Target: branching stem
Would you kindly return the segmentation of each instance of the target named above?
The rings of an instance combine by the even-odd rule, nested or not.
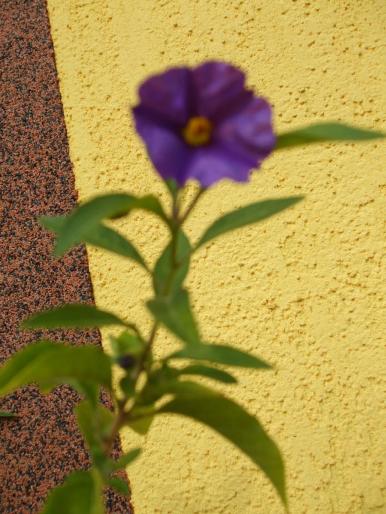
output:
[[[180,264],[177,261],[177,242],[178,232],[180,228],[186,221],[202,195],[206,190],[201,187],[185,211],[180,217],[179,201],[179,197],[178,193],[173,196],[172,212],[171,216],[172,238],[172,265],[171,276],[167,286],[164,292],[165,297],[169,294],[173,278]],[[117,400],[116,414],[109,436],[106,440],[104,448],[106,455],[110,455],[117,437],[121,428],[125,425],[130,417],[130,413],[136,405],[135,401],[128,411],[125,408],[129,399],[126,397],[121,399]],[[151,353],[155,338],[159,327],[159,323],[155,321],[152,328],[137,366],[133,379],[135,386],[143,370],[147,373],[146,364],[150,353]],[[129,327],[135,332],[142,341],[146,341],[143,337],[140,331],[136,325],[130,323]]]
[[[200,188],[198,191],[190,204],[183,215],[181,217],[178,222],[178,225],[181,226],[186,220],[196,205],[198,201],[202,195],[206,190],[205,188]]]

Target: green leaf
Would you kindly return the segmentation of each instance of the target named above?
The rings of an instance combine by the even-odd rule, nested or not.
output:
[[[107,480],[107,485],[108,485],[120,494],[129,497],[131,496],[131,492],[128,482],[118,477],[111,477],[111,478]]]
[[[147,266],[142,256],[133,244],[120,234],[111,228],[101,224],[99,224],[87,234],[83,241],[94,246],[102,248],[124,257],[126,257],[136,262],[147,270]]]
[[[53,222],[51,217],[44,216],[40,218],[41,224],[49,229],[55,228],[60,230],[57,240],[55,254],[60,255],[76,244],[80,243],[87,232],[92,229],[102,220],[106,218],[113,218],[127,214],[132,209],[136,199],[134,196],[122,193],[98,196],[76,208],[68,215],[64,217],[64,223],[57,218]]]
[[[139,355],[143,352],[145,344],[143,340],[139,336],[128,331],[124,331],[118,337],[110,336],[112,350],[114,357],[120,357],[129,354],[135,356]]]
[[[196,249],[211,240],[225,233],[247,225],[259,222],[264,220],[284,210],[300,201],[303,197],[292,197],[266,200],[257,202],[241,208],[225,215],[215,221],[205,232],[197,244]]]
[[[237,383],[237,379],[227,372],[219,369],[203,365],[191,365],[184,368],[177,370],[178,375],[194,375],[206,377],[224,383]]]
[[[172,242],[167,246],[156,263],[154,270],[153,281],[154,289],[157,296],[162,296],[166,294],[174,295],[180,288],[188,272],[190,259],[191,245],[187,237],[180,229],[177,234],[176,255],[175,257],[178,267],[172,276],[174,263],[173,261]]]
[[[146,435],[150,428],[154,418],[154,416],[147,416],[142,418],[141,418],[127,423],[127,427],[128,425],[132,430],[140,435]]]
[[[139,209],[147,211],[152,213],[156,215],[162,219],[165,223],[169,225],[169,220],[159,200],[153,195],[147,195],[141,198],[136,198],[135,205],[134,203],[133,209]]]
[[[108,458],[105,454],[102,447],[104,439],[110,432],[114,419],[112,412],[101,404],[95,405],[90,404],[88,401],[84,400],[79,403],[75,408],[78,424],[84,436],[91,453],[94,463],[101,471],[106,473],[109,471]]]
[[[272,482],[284,504],[287,505],[286,496],[284,464],[280,453],[275,443],[267,434],[259,422],[239,405],[231,400],[208,388],[192,382],[176,382],[170,385],[169,393],[176,395],[173,399],[161,408],[159,412],[177,414],[189,417],[210,427],[234,444],[260,468]]]
[[[135,381],[130,377],[126,375],[120,379],[119,383],[119,387],[122,392],[126,398],[129,398],[134,396],[136,392],[135,387]]]
[[[386,137],[386,134],[378,131],[357,128],[341,123],[334,122],[332,123],[327,122],[325,123],[315,124],[302,128],[290,131],[279,135],[277,139],[276,150],[296,146],[329,141],[350,141],[369,140]]]
[[[189,344],[198,344],[200,340],[198,329],[192,313],[188,294],[186,290],[180,290],[173,297],[163,298],[157,298],[147,302],[147,306],[150,311],[156,320],[164,324],[171,332],[184,341]]]
[[[46,341],[29,345],[15,354],[0,367],[0,396],[3,396],[19,388],[32,383],[37,384],[44,393],[62,383],[72,384],[74,380],[99,384],[111,390],[111,371],[109,357],[98,347],[89,345],[81,346],[72,346]]]
[[[174,179],[169,179],[165,181],[165,184],[170,193],[171,193],[172,197],[176,197],[179,190],[179,187],[177,183]]]
[[[52,226],[60,228],[59,234],[56,241],[55,254],[59,256],[64,254],[67,250],[83,241],[87,236],[103,219],[111,219],[125,215],[134,209],[142,209],[153,213],[161,217],[164,221],[168,222],[167,217],[158,199],[152,195],[139,198],[122,193],[98,196],[94,198],[75,209],[65,218],[65,222],[61,223],[57,221],[52,224],[49,217],[41,217],[40,222],[50,230]]]
[[[1,411],[0,412],[0,418],[10,418],[17,417],[17,415],[11,412]]]
[[[77,391],[80,395],[88,400],[92,406],[96,407],[99,403],[100,393],[100,388],[98,384],[90,382],[85,382],[78,380],[73,379],[69,384]]]
[[[113,463],[114,470],[117,470],[125,468],[137,459],[141,453],[142,450],[140,448],[136,448],[123,455],[117,460]]]
[[[82,242],[101,248],[105,249],[114,253],[130,259],[141,265],[144,269],[148,270],[147,266],[143,258],[133,244],[120,234],[111,228],[100,223],[89,229],[82,239]],[[59,236],[67,218],[66,216],[58,216],[54,217],[43,217],[41,220],[46,228],[54,232]]]
[[[55,233],[55,234],[59,234],[61,231],[67,220],[68,216],[64,215],[59,215],[57,216],[43,216],[39,218],[39,221],[42,226],[47,229]]]
[[[105,513],[102,497],[102,483],[95,474],[89,471],[78,471],[70,475],[65,481],[63,485],[55,489],[50,493],[44,508],[41,514],[103,514]]]
[[[62,306],[56,307],[50,310],[45,311],[33,315],[22,323],[22,328],[33,329],[44,328],[48,329],[61,328],[87,328],[100,327],[110,325],[121,325],[126,326],[125,322],[113,314],[109,312],[101,310],[92,305],[86,304],[67,304]]]
[[[149,430],[154,418],[154,415],[156,412],[152,403],[151,405],[141,406],[137,406],[132,410],[131,415],[135,418],[125,424],[132,429],[132,430],[141,435],[145,435]]]
[[[194,346],[190,345],[168,356],[168,359],[192,359],[202,361],[206,361],[214,363],[246,368],[263,369],[270,369],[271,367],[268,363],[250,354],[231,346],[223,345],[205,344],[201,343]]]

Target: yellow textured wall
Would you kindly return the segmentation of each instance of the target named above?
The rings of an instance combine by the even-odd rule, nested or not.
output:
[[[219,239],[196,255],[189,279],[198,316],[207,340],[233,343],[254,351],[276,365],[276,372],[239,372],[240,386],[230,394],[259,417],[282,449],[287,464],[290,505],[292,514],[379,514],[386,511],[385,478],[381,462],[386,454],[384,416],[385,381],[384,314],[386,288],[384,223],[386,186],[385,169],[385,143],[356,144],[327,145],[277,154],[270,159],[247,187],[224,183],[209,192],[191,219],[188,232],[194,238],[219,214],[260,198],[304,193],[307,197],[304,203],[268,222]],[[281,130],[318,120],[338,119],[364,126],[385,128],[386,86],[386,2],[382,0],[262,0],[48,0],[71,153],[81,200],[99,192],[124,189],[139,194],[164,191],[145,157],[144,147],[134,133],[128,107],[135,101],[137,84],[149,74],[175,63],[193,64],[210,57],[229,60],[248,70],[250,84],[274,103],[276,127]],[[144,456],[129,469],[137,514],[256,514],[279,514],[283,510],[269,482],[237,451],[207,429],[184,419],[168,417],[159,418],[144,441]],[[150,295],[149,283],[143,272],[119,258],[90,249],[90,264],[97,304],[149,324],[142,302]],[[166,236],[156,220],[137,214],[119,225],[153,261]],[[122,439],[127,448],[139,443],[137,437],[126,431]],[[166,334],[157,339],[162,350],[173,344]]]

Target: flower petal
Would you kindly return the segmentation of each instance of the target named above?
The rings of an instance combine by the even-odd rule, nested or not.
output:
[[[191,73],[190,68],[173,68],[161,74],[152,76],[141,85],[139,91],[139,97],[143,106],[157,114],[161,119],[183,125],[187,122],[191,109],[189,95],[191,79]]]
[[[203,187],[208,187],[225,178],[240,182],[246,182],[249,178],[250,171],[256,163],[247,157],[240,156],[231,152],[230,149],[219,144],[213,144],[205,147],[196,148],[192,156],[189,167],[187,171],[187,178],[195,179],[199,181]]]
[[[148,154],[154,166],[164,180],[171,178],[175,179],[181,187],[186,183],[187,172],[192,152],[191,148],[187,146],[177,132],[167,125],[154,118],[145,108],[139,106],[133,109],[133,114],[135,119],[136,129],[145,142]]]
[[[230,105],[243,99],[246,93],[244,85],[245,81],[245,74],[238,69],[226,63],[221,62],[209,61],[197,67],[193,70],[193,82],[195,90],[197,115],[205,116],[212,120],[216,119],[223,109],[228,109]]]
[[[271,153],[275,146],[276,140],[272,125],[272,112],[271,107],[265,99],[260,97],[254,97],[239,111],[223,120],[216,128],[215,137],[216,141],[220,141],[222,145],[228,147],[231,152],[252,160],[256,166]]]

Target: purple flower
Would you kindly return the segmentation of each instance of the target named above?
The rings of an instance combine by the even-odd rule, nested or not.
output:
[[[261,163],[273,150],[276,140],[273,132],[271,107],[265,99],[255,96],[245,86],[245,76],[240,70],[228,64],[220,62],[207,62],[192,69],[186,67],[172,68],[161,74],[152,76],[141,85],[139,91],[140,103],[133,110],[137,130],[145,142],[150,159],[163,179],[173,179],[182,187],[188,179],[197,179],[203,187],[207,187],[225,178],[240,182],[248,181],[251,169],[260,167]]]

